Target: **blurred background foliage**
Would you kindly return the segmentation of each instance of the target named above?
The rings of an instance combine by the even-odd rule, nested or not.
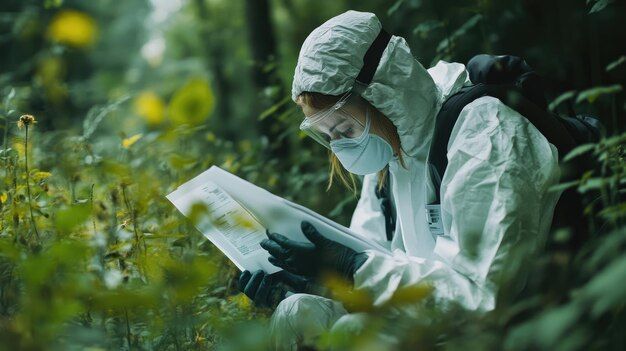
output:
[[[626,110],[623,88],[626,76],[626,33],[623,29],[624,2],[607,0],[548,1],[530,0],[400,0],[396,1],[212,0],[3,0],[0,6],[0,119],[2,138],[0,153],[0,344],[1,350],[84,349],[264,349],[268,311],[255,309],[233,284],[238,271],[164,199],[164,194],[214,164],[347,225],[357,197],[339,186],[325,192],[328,167],[324,150],[297,130],[302,116],[290,99],[290,84],[299,48],[308,33],[327,19],[349,9],[376,12],[388,31],[406,38],[419,61],[427,68],[440,60],[464,62],[477,53],[520,55],[545,77],[550,109],[561,114],[591,113],[600,117],[608,129],[603,142],[578,148],[569,159],[586,156],[595,160],[595,167],[562,187],[577,187],[592,200],[583,215],[592,219],[594,233],[581,247],[571,248],[567,231],[552,234],[550,248],[528,260],[522,247],[510,256],[496,311],[481,316],[450,305],[445,310],[428,302],[426,289],[405,290],[391,305],[372,310],[364,296],[342,292],[343,287],[337,282],[338,298],[370,311],[366,332],[358,339],[329,334],[320,340],[319,348],[385,349],[376,336],[383,330],[401,339],[400,349],[494,349],[531,350],[624,349],[626,257],[624,133]],[[397,304],[415,304],[421,317],[389,322],[386,318]],[[530,277],[521,295],[517,285],[520,274]]]

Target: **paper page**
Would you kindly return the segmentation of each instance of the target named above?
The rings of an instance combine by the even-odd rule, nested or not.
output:
[[[366,239],[347,228],[305,207],[286,200],[217,167],[214,166],[181,186],[175,191],[167,196],[179,209],[182,213],[188,215],[181,207],[180,203],[188,203],[195,197],[203,201],[202,190],[207,184],[212,183],[221,189],[235,203],[247,212],[261,227],[266,228],[271,232],[279,233],[293,240],[304,242],[308,241],[301,232],[300,225],[302,221],[308,221],[324,236],[331,240],[338,242],[359,252],[370,249],[390,254],[390,251],[379,244]],[[280,270],[267,262],[268,253],[264,250],[256,250],[250,255],[251,261],[243,253],[236,249],[237,244],[230,243],[224,234],[216,235],[209,235],[205,233],[207,229],[198,228],[214,243],[241,269],[253,270],[258,269],[263,269],[268,272],[274,272]],[[246,241],[238,237],[238,240]],[[223,248],[228,246],[230,250]]]
[[[365,245],[371,245],[375,246],[379,251],[386,252],[388,251],[388,249],[376,242],[370,241],[360,236],[353,232],[348,228],[330,220],[311,210],[305,207],[287,200],[284,200],[287,205],[297,209],[307,214],[308,215],[317,219],[336,229],[345,235],[354,237],[357,240],[361,241]]]
[[[205,217],[208,226],[214,226],[241,255],[246,256],[252,254],[258,250],[262,250],[259,244],[265,237],[265,229],[255,220],[225,192],[212,182],[209,182],[202,190],[207,194],[206,199],[209,214]]]
[[[190,216],[193,204],[201,204],[206,207],[206,212],[200,214],[196,224],[197,229],[202,233],[232,260],[238,268],[242,270],[247,269],[253,271],[261,269],[271,273],[281,270],[267,262],[269,255],[259,244],[262,240],[266,239],[265,228],[256,220],[226,192],[213,182],[207,180],[203,185],[178,190],[167,196],[184,215]]]

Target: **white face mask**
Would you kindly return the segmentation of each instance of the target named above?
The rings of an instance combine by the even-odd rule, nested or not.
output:
[[[375,173],[383,169],[393,157],[393,150],[390,144],[385,140],[377,135],[369,133],[371,122],[369,107],[366,111],[366,126],[361,136],[353,139],[346,138],[330,141],[330,146],[332,151],[337,157],[346,170],[354,174],[363,175]]]

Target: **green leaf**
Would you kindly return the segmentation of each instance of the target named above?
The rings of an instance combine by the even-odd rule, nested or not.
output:
[[[626,56],[622,55],[616,60],[607,65],[605,70],[608,72],[613,70],[615,69],[626,62]]]
[[[435,20],[430,20],[421,23],[412,30],[413,35],[417,35],[422,38],[424,38],[428,37],[429,33],[436,29],[443,27],[443,22]]]
[[[56,225],[57,229],[61,232],[67,233],[77,226],[81,224],[87,220],[91,212],[90,206],[86,204],[80,204],[71,206],[61,209],[56,212]]]
[[[406,0],[398,0],[388,9],[387,14],[389,16],[390,16],[398,10],[404,2]]]
[[[291,100],[292,99],[288,96],[270,107],[264,111],[259,115],[258,120],[263,120],[274,113],[279,110],[280,107],[284,106],[287,102]]]
[[[4,100],[3,104],[5,109],[9,109],[9,105],[10,107],[11,105],[12,100],[15,98],[16,93],[15,88],[11,88],[10,92],[7,95]]]
[[[619,93],[623,90],[622,86],[619,84],[608,86],[604,86],[596,87],[582,91],[578,96],[576,100],[577,104],[582,102],[586,100],[590,103],[595,102],[599,96],[603,95],[607,95]]]
[[[562,342],[568,331],[575,325],[582,314],[582,310],[578,304],[570,303],[559,307],[548,309],[544,311],[536,317],[513,328],[506,338],[504,349],[514,349],[518,350],[525,349],[552,349],[557,345]]]
[[[189,236],[185,236],[177,239],[172,242],[171,246],[176,247],[186,247],[190,245],[191,241]]]
[[[621,144],[626,143],[626,133],[623,133],[618,135],[612,136],[602,140],[601,141],[600,145],[604,148],[609,148],[615,146],[617,146]]]
[[[594,177],[596,178],[591,178],[580,184],[578,190],[579,192],[584,193],[590,190],[598,189],[608,184],[610,184],[611,180],[598,177]]]
[[[623,228],[603,235],[601,241],[588,259],[586,259],[588,268],[595,270],[599,270],[601,266],[613,261],[617,257],[621,254],[622,248],[626,242],[626,228]]]
[[[473,16],[448,37],[440,42],[437,48],[437,52],[444,52],[447,48],[451,46],[454,41],[463,35],[469,30],[478,24],[482,18],[483,18],[481,14],[477,14]]]
[[[197,159],[192,157],[188,157],[177,153],[172,153],[169,157],[168,159],[169,163],[174,169],[179,170],[192,166],[197,163]]]
[[[613,2],[613,0],[590,0],[594,2],[595,2],[589,12],[590,14],[593,13],[598,12],[602,10],[607,6]],[[590,3],[590,1],[589,1],[586,3]]]
[[[343,212],[345,207],[349,205],[350,205],[357,200],[356,197],[352,197],[348,196],[342,200],[332,209],[328,215],[330,217],[334,217],[338,216]]]
[[[549,188],[548,192],[560,192],[578,185],[579,183],[579,181],[577,179],[576,181],[572,181],[559,184],[553,186]]]
[[[626,298],[626,285],[622,283],[626,280],[626,256],[622,255],[622,257],[616,259],[607,267],[598,274],[586,285],[582,288],[581,295],[594,304],[591,310],[592,317],[597,317],[614,307],[622,304]]]
[[[83,125],[83,138],[88,139],[95,131],[104,118],[110,113],[116,110],[121,104],[129,99],[129,97],[123,97],[114,102],[107,105],[101,106],[94,106],[88,111],[87,115],[84,120]]]
[[[610,206],[605,208],[601,210],[598,214],[604,218],[611,221],[616,221],[622,218],[626,217],[626,203],[622,203],[614,206]]]
[[[571,151],[563,158],[563,162],[568,162],[573,159],[590,151],[595,149],[596,145],[597,144],[591,143],[587,144],[584,144],[579,146],[575,148]]]
[[[555,98],[549,105],[549,109],[550,111],[554,111],[559,105],[565,101],[572,99],[576,94],[576,91],[568,91]]]
[[[0,157],[10,157],[8,156],[14,157],[18,156],[17,151],[11,148],[6,148],[8,149],[0,149]]]

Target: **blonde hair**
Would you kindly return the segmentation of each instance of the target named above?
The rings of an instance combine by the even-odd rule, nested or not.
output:
[[[371,128],[382,135],[390,144],[395,155],[397,154],[401,165],[406,168],[402,154],[402,148],[396,126],[388,118],[372,105],[369,102],[365,101],[366,106],[371,109]],[[331,188],[335,179],[337,179],[355,193],[357,189],[354,175],[345,170],[338,159],[333,153],[329,151],[330,169],[330,175],[327,189]],[[298,103],[306,105],[318,110],[327,108],[333,105],[340,99],[341,95],[329,95],[313,92],[303,92],[298,97]],[[388,175],[388,167],[378,172],[378,184],[379,190],[383,186]]]

